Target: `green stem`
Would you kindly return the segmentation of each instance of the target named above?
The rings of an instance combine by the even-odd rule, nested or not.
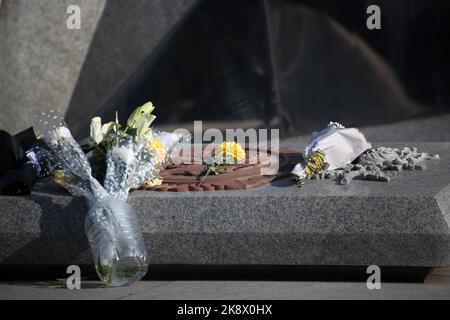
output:
[[[106,157],[106,154],[103,150],[100,145],[96,145],[98,146],[96,147],[97,151],[99,151],[102,156]]]
[[[208,165],[207,171],[206,172],[202,177],[198,184],[197,185],[197,186],[201,186],[205,180],[209,175],[211,171],[213,165]]]

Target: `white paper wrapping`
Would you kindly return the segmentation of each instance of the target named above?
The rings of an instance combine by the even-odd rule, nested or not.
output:
[[[304,172],[306,165],[306,161],[313,152],[320,150],[325,153],[325,161],[330,164],[328,170],[332,170],[340,168],[352,162],[360,155],[367,150],[372,148],[372,144],[368,143],[364,135],[357,128],[346,128],[339,124],[333,122],[326,128],[319,132],[314,132],[311,136],[308,144],[305,150],[305,163],[298,164],[291,173],[302,178],[306,177]]]

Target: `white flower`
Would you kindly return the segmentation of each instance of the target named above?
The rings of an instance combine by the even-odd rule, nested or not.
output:
[[[105,124],[102,126],[101,118],[99,117],[95,117],[91,120],[90,127],[90,135],[93,142],[97,145],[101,143],[106,136],[113,128],[115,124],[114,122],[110,122]]]
[[[133,150],[124,146],[120,146],[122,147],[117,147],[113,149],[111,153],[113,160],[119,162],[119,161],[123,162],[127,164],[133,164],[136,159]]]
[[[54,134],[54,138],[59,140],[60,139],[70,139],[72,136],[70,130],[64,126],[59,126],[61,127],[56,128],[53,133]]]

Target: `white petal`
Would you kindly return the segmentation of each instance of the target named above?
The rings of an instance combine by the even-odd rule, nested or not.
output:
[[[103,139],[102,133],[102,129],[101,118],[100,117],[96,117],[92,119],[90,125],[90,135],[93,141],[97,144],[101,143],[101,142]]]
[[[114,128],[115,124],[115,122],[110,122],[105,124],[104,124],[101,129],[103,138]]]

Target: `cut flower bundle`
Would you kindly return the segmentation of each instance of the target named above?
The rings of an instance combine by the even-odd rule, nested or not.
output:
[[[103,186],[94,176],[88,157],[72,136],[62,117],[53,112],[42,113],[36,123],[35,127],[50,149],[51,153],[45,153],[45,157],[51,159],[57,169],[53,171],[54,180],[74,195],[86,198],[90,208],[85,221],[85,231],[89,242],[97,273],[101,280],[110,286],[120,286],[139,281],[147,273],[149,258],[135,212],[126,202],[130,190],[158,180],[160,172],[170,160],[175,151],[187,137],[172,133],[157,132],[150,126],[156,117],[152,114],[154,107],[150,102],[136,109],[123,128],[115,116],[117,121],[102,125],[100,118],[94,118],[91,122],[90,154],[96,157],[96,162],[103,162],[105,169]]]

